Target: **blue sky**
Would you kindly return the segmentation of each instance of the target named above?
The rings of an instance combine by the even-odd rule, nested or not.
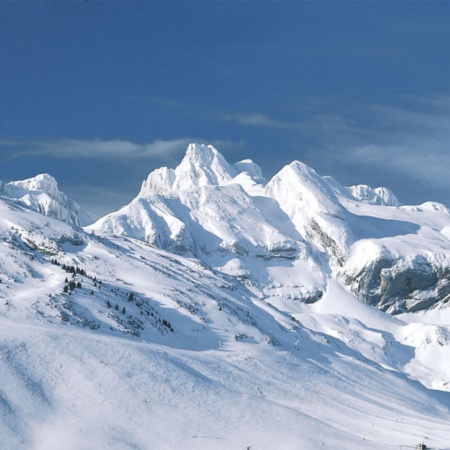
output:
[[[61,189],[76,200],[94,217],[118,208],[136,196],[141,183],[150,171],[165,164],[174,168],[191,140],[214,144],[231,163],[250,157],[261,166],[267,179],[292,160],[302,160],[323,175],[330,175],[346,185],[362,183],[391,188],[403,203],[420,203],[429,199],[450,204],[450,2],[351,2],[199,1],[129,2],[64,1],[58,2],[0,2],[0,179],[6,181],[26,178],[44,172],[54,175]]]

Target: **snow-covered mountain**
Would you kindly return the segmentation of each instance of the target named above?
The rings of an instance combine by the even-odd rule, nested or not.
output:
[[[196,257],[224,273],[246,280],[257,295],[280,296],[281,301],[293,299],[310,302],[320,299],[330,278],[337,279],[350,287],[353,293],[366,302],[394,313],[424,309],[447,302],[450,294],[450,241],[445,231],[450,219],[449,212],[443,205],[401,206],[394,194],[387,188],[371,188],[365,185],[346,188],[331,178],[320,176],[311,168],[297,161],[285,167],[267,183],[262,176],[260,168],[249,159],[231,166],[213,146],[191,144],[179,166],[175,169],[161,168],[151,173],[143,183],[140,193],[129,205],[101,219],[88,229],[98,234],[128,236],[181,255]]]
[[[0,198],[0,444],[5,450],[114,449],[229,449],[276,450],[332,448],[356,450],[416,447],[419,442],[442,450],[449,447],[450,425],[450,310],[446,301],[450,228],[450,216],[444,205],[388,206],[394,197],[382,196],[384,203],[358,198],[352,190],[296,161],[266,182],[258,166],[249,159],[230,165],[214,147],[191,144],[181,164],[175,169],[162,168],[149,175],[137,197],[128,206],[83,229],[33,210],[11,194]]]
[[[88,216],[73,199],[68,198],[65,194],[59,191],[56,180],[50,174],[41,174],[29,179],[4,183],[0,181],[0,196],[5,196],[16,200],[34,210],[48,216],[57,218],[76,226],[84,226],[91,222]]]

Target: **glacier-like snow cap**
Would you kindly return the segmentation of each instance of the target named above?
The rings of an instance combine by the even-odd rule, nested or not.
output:
[[[234,164],[233,166],[239,173],[241,172],[245,172],[249,175],[256,178],[261,178],[263,177],[261,167],[255,163],[255,162],[250,159],[245,159]]]
[[[60,219],[76,226],[83,226],[90,223],[90,218],[75,201],[66,196],[63,192],[59,191],[57,182],[55,178],[47,173],[43,173],[31,178],[23,180],[9,182],[0,186],[2,194],[42,214]]]
[[[58,188],[57,182],[55,178],[47,173],[43,173],[38,175],[34,177],[23,180],[18,181],[14,181],[7,184],[8,187],[14,190],[36,191],[40,191],[46,193],[51,197],[56,199],[61,193]]]
[[[401,205],[399,201],[392,191],[387,188],[383,187],[379,187],[374,189],[369,186],[364,184],[351,186],[347,188],[348,192],[355,198],[364,203],[368,204],[386,206],[393,206],[397,207]]]
[[[151,172],[147,178],[143,183],[139,196],[144,196],[156,194],[163,194],[173,190],[182,190],[211,185],[222,185],[231,181],[237,174],[236,169],[227,162],[221,153],[216,150],[212,145],[208,145],[192,143],[187,148],[186,154],[180,163],[175,169],[171,169],[164,167]]]

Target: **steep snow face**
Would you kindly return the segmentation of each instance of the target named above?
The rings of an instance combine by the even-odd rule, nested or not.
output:
[[[321,251],[329,253],[338,264],[342,264],[348,253],[348,247],[351,237],[351,233],[346,222],[349,215],[339,202],[329,184],[312,169],[302,163],[296,161],[285,167],[269,181],[265,189],[265,194],[270,198],[275,199],[305,240],[312,240]]]
[[[306,165],[296,161],[285,167],[266,184],[259,167],[249,159],[230,165],[216,149],[210,146],[191,144],[179,166],[174,169],[162,168],[152,172],[143,184],[140,194],[126,207],[101,219],[87,230],[97,233],[121,235],[143,240],[157,247],[183,255],[199,258],[214,268],[238,278],[260,296],[270,298],[279,308],[286,308],[291,300],[307,302],[318,301],[326,290],[330,278],[336,278],[362,300],[392,313],[425,309],[448,302],[450,291],[450,213],[444,205],[430,202],[417,206],[399,206],[394,194],[384,188],[373,189],[364,185],[348,188],[329,177],[322,177]]]
[[[299,251],[297,240],[302,239],[290,224],[282,224],[284,213],[278,209],[276,203],[268,199],[251,197],[263,191],[261,169],[250,160],[242,161],[233,168],[214,147],[197,144],[191,144],[179,166],[174,169],[163,168],[153,171],[144,182],[139,194],[130,205],[101,219],[89,229],[98,232],[120,234],[141,239],[159,247],[199,257],[232,253],[238,255],[266,255],[269,259],[272,254],[279,255],[285,252],[291,257]]]
[[[188,147],[186,155],[178,167],[174,169],[163,168],[152,172],[144,183],[138,196],[128,205],[117,212],[108,215],[86,229],[97,233],[122,235],[143,240],[157,247],[187,256],[195,256],[213,267],[235,276],[265,295],[269,292],[283,295],[284,289],[280,291],[277,279],[287,284],[286,295],[299,300],[312,301],[319,298],[325,287],[325,275],[313,259],[312,250],[292,224],[277,202],[264,195],[264,181],[259,167],[249,159],[232,166],[211,146],[193,144]],[[300,283],[296,275],[299,271],[307,272]],[[285,261],[282,269],[277,269],[275,261]]]
[[[188,148],[185,156],[175,171],[176,177],[173,187],[175,189],[186,189],[194,187],[209,185],[221,185],[231,180],[236,175],[236,171],[214,147],[210,145],[190,144]]]
[[[367,185],[355,185],[347,188],[351,195],[357,199],[364,203],[375,205],[390,206],[399,207],[400,203],[392,191],[387,188],[383,187],[379,187],[374,189]]]
[[[154,194],[163,194],[173,190],[182,190],[209,185],[221,185],[232,180],[237,173],[236,171],[212,145],[193,144],[188,146],[185,156],[177,168],[175,170],[166,168],[158,169],[151,173],[147,179],[143,184],[139,196],[143,197]]]
[[[169,201],[164,202],[164,197],[155,194],[153,198],[147,196],[147,198],[138,196],[128,205],[116,212],[110,214],[101,219],[93,225],[86,228],[89,232],[102,233],[132,237],[147,242],[152,245],[157,247],[166,249],[175,253],[194,256],[194,243],[183,219],[176,216],[181,212],[176,209],[173,212]]]
[[[14,181],[0,186],[0,194],[16,200],[34,210],[48,216],[60,219],[76,226],[82,226],[87,225],[90,221],[88,216],[75,201],[69,198],[63,193],[59,191],[56,180],[51,176],[47,174],[41,174],[29,179],[18,181]]]
[[[266,219],[264,208],[274,211],[278,206],[268,199],[261,199],[258,203],[253,200],[238,183],[225,186],[205,186],[188,190],[172,191],[166,196],[153,194],[143,197],[139,196],[118,212],[110,214],[87,229],[102,232],[129,236],[144,240],[158,247],[168,249],[178,249],[177,253],[194,255],[198,257],[203,257],[216,253],[221,254],[228,251],[238,254],[262,254],[266,252],[287,250],[295,253],[298,248],[295,240],[300,238],[294,229],[282,223],[282,211],[270,220]]]

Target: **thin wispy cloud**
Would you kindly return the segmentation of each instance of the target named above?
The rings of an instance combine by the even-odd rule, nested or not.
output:
[[[195,142],[206,142],[220,148],[226,148],[231,149],[241,147],[243,143],[234,143],[230,141],[220,140],[211,141],[206,139],[185,137],[169,140],[156,139],[149,143],[142,144],[126,140],[107,140],[95,139],[91,140],[75,139],[61,139],[49,141],[38,141],[34,142],[26,141],[0,141],[0,149],[6,151],[10,149],[14,158],[29,156],[44,156],[61,159],[70,159],[74,160],[85,159],[100,159],[121,158],[134,159],[155,158],[164,160],[179,156],[183,154],[190,143]]]
[[[170,140],[155,140],[150,143],[145,144],[141,144],[125,140],[100,140],[62,139],[53,141],[30,143],[24,153],[31,153],[66,159],[80,159],[93,158],[97,159],[110,158],[136,158],[159,157],[169,157],[179,152],[189,144],[192,139],[188,138],[182,138]]]
[[[382,173],[387,170],[394,171],[401,177],[411,180],[420,180],[436,187],[446,188],[450,188],[450,184],[448,172],[450,165],[450,155],[448,147],[439,142],[433,142],[426,139],[421,139],[410,145],[367,145],[355,148],[343,155],[349,161],[356,161],[360,166],[362,162],[374,170],[378,170]]]
[[[325,139],[329,143],[320,148],[312,158],[328,170],[339,170],[363,180],[368,178],[377,179],[379,184],[385,185],[399,191],[403,191],[403,196],[409,198],[409,191],[418,190],[420,186],[425,186],[439,198],[428,198],[424,199],[448,202],[446,192],[450,191],[450,178],[448,174],[450,166],[450,97],[442,96],[431,96],[422,98],[408,98],[406,102],[395,106],[373,105],[365,109],[362,120],[354,119],[354,126],[360,134],[341,134],[339,140],[333,139],[333,134],[321,135],[322,143]]]
[[[435,108],[446,109],[450,109],[450,96],[445,94],[432,94],[428,96],[422,96],[410,95],[402,96],[402,99],[409,101],[413,104],[422,105],[427,105]]]
[[[298,148],[299,158],[304,158],[313,166],[326,171],[338,168],[348,168],[348,173],[360,170],[361,174],[378,171],[381,177],[386,173],[386,183],[390,182],[387,171],[391,174],[395,171],[399,176],[409,180],[418,179],[440,188],[446,187],[450,188],[450,180],[448,173],[450,162],[450,96],[437,94],[421,97],[412,96],[401,98],[397,105],[359,105],[333,113],[320,112],[320,105],[310,105],[309,114],[298,119],[293,114],[292,119],[281,120],[260,112],[228,115],[224,118],[242,126],[266,128],[277,128],[294,137],[292,148]]]
[[[302,126],[302,123],[291,122],[274,119],[269,117],[265,114],[261,113],[239,113],[237,114],[229,114],[224,116],[225,119],[243,125],[255,126],[260,127],[268,127],[291,128],[297,128]]]
[[[327,133],[356,133],[357,131],[348,119],[339,115],[319,113],[310,116],[303,120],[282,120],[271,117],[263,113],[251,113],[249,114],[236,114],[226,115],[225,119],[231,121],[243,126],[274,128],[296,131],[305,134],[309,134],[314,133],[318,134]]]

